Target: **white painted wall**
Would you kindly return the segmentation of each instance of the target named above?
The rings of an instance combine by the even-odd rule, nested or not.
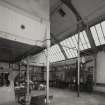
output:
[[[105,85],[105,53],[103,50],[102,52],[98,52],[96,59],[96,83],[104,83]],[[105,87],[96,85],[95,87],[94,85],[94,90],[97,91],[101,92],[105,92]]]
[[[6,38],[8,39],[17,41],[33,45],[41,45],[43,44],[37,41],[43,41],[45,39],[47,31],[50,32],[47,30],[50,30],[45,28],[47,27],[48,29],[48,22],[34,20],[18,13],[11,10],[2,6],[0,6],[0,37]],[[23,30],[20,28],[22,24],[25,26],[25,29]]]
[[[97,66],[97,68],[96,66],[97,70],[96,81],[98,83],[105,83],[105,52],[99,52],[97,55],[97,62],[96,60],[97,64],[96,62]]]

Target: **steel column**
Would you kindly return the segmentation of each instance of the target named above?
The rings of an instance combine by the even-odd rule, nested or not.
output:
[[[77,83],[78,87],[77,95],[79,98],[80,94],[80,31],[78,34],[78,57],[77,55],[78,61],[78,79]]]
[[[46,101],[47,105],[49,105],[49,73],[50,65],[49,67],[50,64],[49,59],[49,55],[50,43],[50,39],[48,39],[47,42],[47,91],[46,89],[47,100]]]
[[[27,88],[26,101],[26,105],[30,105],[30,99],[29,86],[29,57],[27,57]]]
[[[49,78],[50,64],[50,58],[49,60],[50,55],[49,54],[51,42],[50,35],[50,24],[48,23],[46,30],[46,42],[47,46],[46,44],[47,50],[47,63],[46,61],[47,65],[47,85],[46,92],[46,96],[47,100],[46,98],[46,104],[49,105]]]

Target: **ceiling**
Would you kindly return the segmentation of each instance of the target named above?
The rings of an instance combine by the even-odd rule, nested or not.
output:
[[[1,61],[6,62],[11,62],[20,61],[20,60],[28,55],[31,55],[36,54],[44,49],[40,48],[42,47],[37,46],[33,46],[26,44],[21,43],[10,40],[5,39],[1,38],[0,39],[0,62],[3,62]]]
[[[40,44],[43,42],[39,42],[39,38],[41,41],[41,37],[45,36],[41,34],[44,34],[45,28],[46,23],[43,23],[49,20],[49,4],[48,0],[0,0],[1,12],[0,13],[4,16],[0,16],[0,23],[4,23],[1,25],[0,26],[0,62],[14,62],[19,61],[24,58],[28,56],[28,55],[32,55],[36,54],[41,51],[43,50],[43,45]],[[19,28],[20,25],[21,27],[23,24],[25,28],[25,29]],[[37,35],[40,33],[41,33],[39,36]],[[19,30],[21,29],[23,30]],[[36,30],[38,31],[35,31]],[[43,36],[40,36],[41,35]]]
[[[44,19],[47,20],[49,19],[49,0],[0,0],[0,4],[2,4],[4,6],[8,7],[8,8],[20,13],[23,15],[25,15],[29,17],[38,18]]]
[[[56,39],[60,41],[65,39],[66,38],[71,36],[73,32],[74,33],[75,33],[77,29],[77,26],[78,20],[82,20],[85,25],[92,25],[96,23],[97,22],[97,18],[100,16],[104,15],[105,17],[104,13],[105,15],[105,0],[51,0],[50,5],[50,14],[51,18],[50,16],[51,22],[51,32],[56,38]]]
[[[96,21],[93,21],[98,17],[105,14],[105,0],[50,0],[50,14],[51,28],[51,32],[59,41],[63,40],[73,34],[69,34],[72,33],[76,31],[77,29],[77,18],[74,12],[70,6],[72,5],[75,10],[79,15],[86,25],[92,23],[90,24],[95,24]],[[11,9],[16,10],[16,12],[22,11],[20,13],[28,14],[31,17],[39,17],[43,19],[49,19],[49,0],[0,0],[0,3],[5,6]],[[62,15],[62,11],[63,11],[65,15],[63,17]],[[65,3],[66,1],[67,3],[67,4]],[[69,8],[68,6],[69,4]]]
[[[54,44],[67,38],[73,35],[77,30],[77,23],[82,20],[83,24],[85,24],[85,26],[90,25],[88,26],[93,25],[97,23],[97,18],[100,16],[104,16],[105,18],[105,0],[50,0],[50,16],[49,14],[49,0],[0,0],[0,4],[21,14],[31,18],[39,18],[39,20],[43,19],[45,20],[49,20],[49,16],[50,17],[51,25],[50,23],[51,33],[54,37],[52,41],[54,42]],[[17,61],[30,54],[36,54],[42,50],[44,49],[40,47],[26,44],[17,42],[14,41],[1,38],[0,39],[0,61],[7,61],[12,62],[17,60]],[[57,41],[54,41],[55,40]]]

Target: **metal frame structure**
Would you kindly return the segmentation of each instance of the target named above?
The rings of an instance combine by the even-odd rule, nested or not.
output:
[[[98,24],[97,24],[94,26],[90,27],[91,32],[96,45],[97,46],[105,44],[105,30],[104,32],[105,28],[105,21],[103,22],[102,22]]]
[[[71,9],[74,14],[76,18],[77,22],[77,27],[78,33],[76,38],[76,35],[67,39],[65,39],[69,41],[65,41],[59,42],[54,35],[51,34],[51,38],[53,38],[54,42],[57,43],[61,51],[65,58],[66,61],[69,57],[67,56],[70,56],[70,58],[76,57],[77,55],[78,65],[78,87],[77,96],[80,96],[80,90],[79,92],[80,88],[79,90],[80,84],[80,51],[85,49],[84,43],[82,42],[81,38],[81,34],[83,34],[83,32],[81,32],[82,27],[85,30],[82,30],[86,33],[90,46],[89,48],[88,44],[87,43],[87,48],[86,49],[90,48],[91,46],[91,48],[95,49],[97,45],[98,46],[104,44],[105,44],[105,30],[104,32],[105,25],[103,25],[105,22],[102,22],[97,25],[90,27],[86,24],[85,23],[80,15],[76,9],[75,9],[70,0],[69,1],[61,0],[61,1]],[[49,63],[50,59],[50,41],[52,40],[48,39],[46,40],[47,42],[47,87],[46,92],[47,98],[46,102],[47,100],[47,105],[49,105],[49,69],[50,61]],[[97,37],[98,45],[94,36],[94,32],[97,36]],[[72,41],[74,40],[75,38],[75,40],[77,44],[77,45]],[[71,50],[72,50],[78,51],[76,52],[78,53],[70,51]],[[85,42],[88,43],[86,40],[85,36],[84,38]],[[28,62],[27,64],[27,73],[28,71]],[[102,38],[103,36],[103,43],[101,42]],[[101,34],[101,37],[99,37],[99,34]],[[66,48],[65,45],[66,44],[68,48]],[[98,26],[99,28],[99,29],[97,28]],[[71,48],[69,46],[70,44]],[[29,78],[28,76],[27,79]],[[28,89],[27,92],[28,94]],[[70,49],[68,50],[66,49]],[[74,36],[74,39],[73,38]],[[75,46],[77,47],[74,47]],[[28,87],[28,84],[27,85]]]

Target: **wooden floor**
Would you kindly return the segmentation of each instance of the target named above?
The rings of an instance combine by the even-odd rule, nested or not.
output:
[[[65,90],[55,89],[51,89],[51,93],[52,93],[54,97],[53,98],[52,104],[50,105],[105,105],[105,97],[100,95],[91,94],[85,93],[81,93],[79,98],[78,98],[76,93],[74,92],[69,91],[71,90]]]

